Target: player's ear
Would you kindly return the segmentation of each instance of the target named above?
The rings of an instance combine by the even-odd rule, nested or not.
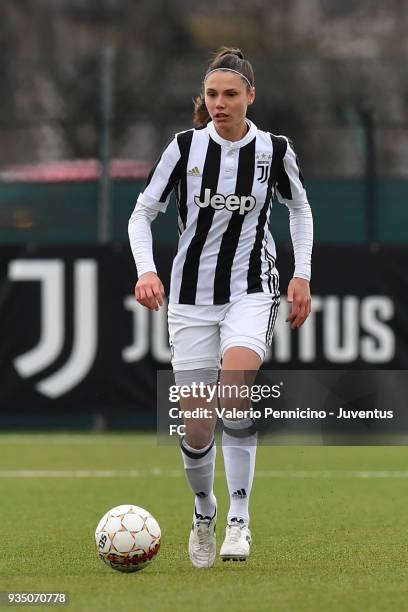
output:
[[[248,93],[248,105],[254,104],[253,103],[255,99],[256,92],[255,91],[255,87],[252,87],[250,91]]]

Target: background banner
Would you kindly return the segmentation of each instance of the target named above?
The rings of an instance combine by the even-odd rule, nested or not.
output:
[[[170,354],[167,332],[166,307],[153,313],[137,304],[132,294],[137,273],[127,244],[107,247],[85,246],[4,247],[0,249],[0,402],[1,428],[87,427],[102,428],[152,427],[156,422],[156,370],[170,369]],[[277,323],[271,352],[264,365],[268,369],[352,370],[357,369],[406,369],[408,365],[408,248],[392,247],[320,246],[314,249],[312,286],[313,312],[301,331],[293,332],[285,321],[289,307],[283,298]],[[278,267],[281,279],[281,292],[284,299],[293,264],[290,249],[281,244],[278,248]],[[156,263],[167,292],[174,249],[162,247],[156,253]]]

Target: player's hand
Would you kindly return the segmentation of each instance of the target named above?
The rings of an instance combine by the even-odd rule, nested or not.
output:
[[[163,304],[163,300],[165,295],[164,287],[159,277],[153,272],[146,272],[140,276],[135,287],[135,296],[137,301],[144,306],[152,310],[158,311]]]
[[[291,328],[294,329],[298,328],[304,323],[311,311],[311,298],[309,281],[301,278],[294,277],[290,282],[288,288],[288,302],[292,304],[291,312],[286,320],[291,323]]]

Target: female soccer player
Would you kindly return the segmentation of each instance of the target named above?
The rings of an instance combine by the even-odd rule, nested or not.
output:
[[[275,264],[276,250],[268,225],[274,193],[288,207],[295,263],[294,272],[288,288],[288,300],[293,305],[288,320],[293,328],[299,328],[310,314],[311,302],[309,286],[313,232],[311,212],[293,147],[287,138],[260,130],[246,117],[247,109],[255,100],[254,72],[240,50],[222,47],[204,74],[202,94],[195,99],[194,121],[197,127],[175,135],[151,171],[144,190],[139,196],[129,223],[130,242],[138,273],[135,295],[138,302],[154,311],[163,305],[164,289],[153,260],[151,224],[159,212],[165,212],[171,192],[175,191],[178,214],[179,244],[172,268],[168,315],[169,334],[176,385],[189,385],[200,382],[210,385],[232,374],[242,382],[249,371],[255,377],[270,344],[279,305],[278,273]],[[200,568],[213,566],[216,553],[215,528],[217,509],[213,486],[216,451],[214,437],[216,400],[204,404],[212,407],[211,418],[185,418],[186,434],[180,442],[187,479],[195,495],[195,505],[188,552],[193,565]],[[225,539],[219,552],[223,560],[246,560],[250,552],[251,541],[248,507],[254,474],[257,435],[252,418],[223,419],[222,446],[230,500]],[[181,402],[182,411],[203,405],[203,399],[188,398]],[[236,401],[223,399],[223,407],[234,407]]]

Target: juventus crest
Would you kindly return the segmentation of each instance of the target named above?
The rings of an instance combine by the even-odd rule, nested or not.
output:
[[[268,152],[258,152],[256,155],[256,166],[259,173],[257,179],[260,183],[264,183],[268,180],[271,166],[272,154]]]

